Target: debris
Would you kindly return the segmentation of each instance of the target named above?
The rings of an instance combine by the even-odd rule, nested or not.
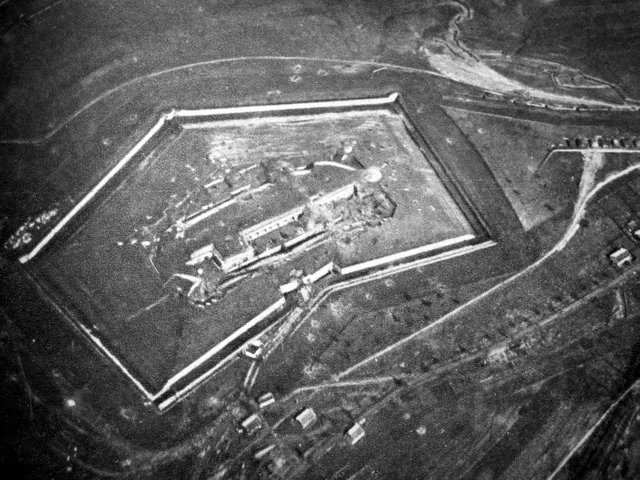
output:
[[[623,320],[626,316],[627,313],[626,302],[624,294],[619,288],[614,290],[615,301],[614,305],[612,309],[612,315],[613,319],[618,320]]]
[[[507,345],[505,345],[494,348],[488,352],[485,363],[487,365],[499,364],[503,364],[508,362],[514,357],[514,353],[511,351]]]
[[[273,476],[269,478],[287,478],[287,473],[289,466],[286,458],[282,456],[275,456],[269,464],[268,463],[267,469]]]
[[[341,142],[341,145],[334,154],[333,159],[334,162],[347,162],[352,159],[353,151],[357,144],[357,141],[354,139],[348,139]]]
[[[44,212],[34,217],[29,217],[26,222],[17,229],[7,240],[4,245],[4,249],[9,249],[16,250],[29,244],[33,241],[34,233],[38,232],[58,214],[58,210],[55,208]]]
[[[315,362],[308,364],[303,367],[303,374],[310,379],[314,380],[318,378],[327,372],[327,366],[320,363]]]
[[[303,303],[308,301],[311,297],[311,290],[309,286],[302,286],[298,291],[300,295],[300,297]]]
[[[303,429],[307,428],[317,421],[317,417],[313,409],[309,407],[307,407],[298,414],[295,418],[297,422],[301,425]]]

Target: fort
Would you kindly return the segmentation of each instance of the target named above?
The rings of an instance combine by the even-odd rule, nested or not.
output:
[[[149,135],[164,147],[155,150],[149,163],[135,156],[122,189],[114,180],[112,195],[81,225],[74,248],[64,245],[42,261],[43,275],[78,305],[78,315],[88,315],[100,333],[89,332],[95,344],[122,365],[122,370],[161,411],[170,407],[215,372],[221,371],[248,341],[280,322],[291,308],[310,308],[331,289],[359,283],[370,276],[387,275],[474,252],[495,245],[463,198],[413,131],[396,93],[384,97],[255,107],[260,115],[246,118],[244,110],[179,111],[164,115]],[[164,127],[170,114],[182,132],[175,138],[175,123]],[[121,280],[105,283],[105,274]],[[110,305],[108,314],[100,305]],[[91,202],[91,191],[84,201]]]

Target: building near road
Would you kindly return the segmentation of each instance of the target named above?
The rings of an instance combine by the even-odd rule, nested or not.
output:
[[[254,413],[245,419],[241,424],[242,429],[246,434],[251,435],[255,434],[259,430],[262,428],[262,420],[258,415]]]
[[[609,257],[613,264],[620,268],[626,267],[631,265],[633,261],[633,258],[629,251],[625,248],[619,248],[611,253]]]
[[[347,430],[346,435],[350,445],[354,445],[360,441],[365,435],[365,431],[360,423],[355,423]]]
[[[317,421],[317,417],[313,409],[308,407],[303,410],[295,417],[296,421],[300,424],[303,429],[305,429],[309,427]]]
[[[273,394],[274,393],[268,392],[259,397],[257,400],[258,405],[260,409],[263,409],[272,404],[275,403],[275,398]]]

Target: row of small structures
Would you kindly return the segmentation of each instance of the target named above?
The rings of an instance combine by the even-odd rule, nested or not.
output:
[[[288,478],[287,472],[298,462],[296,455],[286,454],[287,448],[283,446],[281,441],[276,438],[267,445],[256,450],[252,458],[268,468],[266,469],[278,478]],[[251,414],[241,422],[239,432],[249,436],[255,435],[266,425],[260,411]],[[307,430],[317,423],[318,417],[313,408],[307,406],[297,412],[293,418],[301,430]],[[363,426],[365,418],[351,424],[344,434],[344,439],[348,445],[354,445],[364,438],[365,434]],[[256,399],[258,409],[263,410],[276,402],[273,393],[269,392],[262,395]]]
[[[592,137],[563,138],[563,143],[552,147],[554,149],[561,149],[565,148],[574,149],[594,149],[601,148],[605,149],[610,148],[621,149],[640,149],[640,140],[636,137],[617,137],[607,138],[600,136],[596,136]]]
[[[250,436],[256,434],[264,425],[264,420],[259,412],[274,404],[276,400],[273,393],[269,392],[257,397],[256,402],[259,411],[251,414],[241,422],[240,432]],[[307,430],[317,422],[318,417],[313,408],[307,406],[298,411],[293,418],[302,430]],[[612,264],[619,268],[623,268],[631,266],[635,259],[627,248],[619,247],[608,256]],[[344,434],[346,442],[350,445],[356,445],[365,435],[364,425],[365,418],[351,424]],[[263,345],[261,341],[255,340],[248,344],[243,352],[245,356],[256,362],[260,360],[263,350]],[[487,359],[488,364],[508,360],[505,347],[490,353]],[[262,461],[278,449],[275,443],[269,445],[257,451],[254,456],[255,460]],[[637,222],[633,221],[627,225],[626,232],[636,243],[640,243],[640,226]]]
[[[256,410],[240,422],[239,432],[248,436],[253,436],[266,425],[261,412],[277,402],[273,392],[266,392],[255,399]],[[288,472],[287,460],[282,451],[282,447],[277,440],[257,450],[254,454],[254,459],[267,467],[271,473]],[[265,351],[265,345],[257,338],[248,343],[243,351],[243,355],[252,361],[252,365],[247,374],[245,382],[245,389],[252,383],[251,378],[257,370],[257,365],[263,358]],[[292,418],[298,426],[301,431],[306,431],[318,422],[318,416],[312,407],[306,406],[297,411]],[[351,424],[344,432],[344,442],[349,445],[356,445],[365,435],[364,424],[366,419],[362,419]],[[295,459],[288,459],[295,463]]]
[[[241,422],[241,432],[251,436],[263,427],[263,421],[259,413],[253,413]],[[299,426],[304,430],[315,424],[318,418],[314,410],[310,407],[305,407],[294,417]],[[354,423],[346,430],[345,434],[350,444],[354,445],[365,436],[365,432],[362,426],[365,422],[364,419]],[[262,410],[275,403],[275,397],[270,392],[260,396],[256,399],[259,408]]]

